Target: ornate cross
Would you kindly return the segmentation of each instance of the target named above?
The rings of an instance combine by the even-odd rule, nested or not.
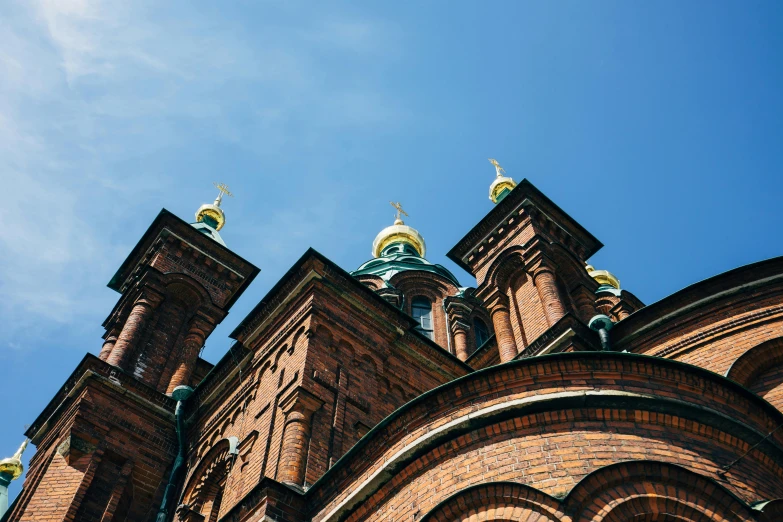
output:
[[[496,159],[491,159],[490,157],[489,161],[495,168],[496,169],[496,173],[498,177],[502,177],[502,173],[505,173],[505,169],[498,163]]]
[[[390,201],[390,205],[396,209],[397,211],[395,221],[400,220],[398,221],[402,221],[401,219],[401,215],[406,215],[404,216],[409,217],[409,215],[403,210],[402,205],[398,202],[395,203]]]
[[[220,206],[220,204],[224,195],[231,197],[234,195],[229,191],[229,187],[226,184],[222,183],[213,182],[213,185],[219,190],[219,194],[215,201],[215,206]]]

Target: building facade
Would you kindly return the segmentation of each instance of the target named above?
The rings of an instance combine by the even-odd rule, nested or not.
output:
[[[714,276],[646,307],[610,273],[586,264],[602,244],[526,179],[517,185],[495,162],[497,176],[490,189],[493,208],[447,255],[476,278],[476,287],[463,287],[445,267],[427,261],[425,239],[398,216],[373,242],[373,258],[349,274],[313,249],[306,252],[230,335],[236,342],[215,366],[198,357],[205,340],[256,276],[258,269],[225,246],[218,232],[226,221],[219,200],[200,208],[192,225],[162,210],[109,283],[121,296],[105,322],[106,334],[98,356],[88,354],[25,434],[36,448],[21,491],[2,521],[148,522],[451,521],[630,522],[781,521],[783,511],[783,258],[771,259]],[[21,473],[19,453],[6,462],[5,484]]]

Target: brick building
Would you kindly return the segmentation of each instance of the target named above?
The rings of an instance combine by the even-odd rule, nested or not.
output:
[[[201,207],[192,225],[162,210],[109,283],[121,296],[105,322],[106,333],[99,356],[87,355],[25,434],[36,447],[21,493],[5,515],[4,521],[166,522],[337,521],[601,521],[624,522],[783,521],[783,257],[736,269],[688,287],[646,307],[610,273],[585,264],[602,244],[527,180],[516,185],[495,162],[497,177],[489,190],[494,207],[447,255],[476,278],[476,287],[463,287],[449,270],[427,261],[424,238],[399,218],[373,242],[373,258],[350,274],[314,250],[307,251],[230,335],[237,342],[215,366],[199,358],[200,348],[259,270],[225,246],[218,232],[225,222],[219,199]],[[6,461],[8,478],[21,472],[18,455]]]

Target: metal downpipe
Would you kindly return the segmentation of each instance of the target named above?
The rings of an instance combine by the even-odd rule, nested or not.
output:
[[[188,386],[178,386],[173,390],[172,397],[178,401],[175,410],[176,431],[178,444],[177,456],[174,462],[155,522],[167,522],[168,518],[168,506],[171,502],[171,496],[173,496],[179,473],[185,461],[185,449],[186,445],[184,423],[184,404],[188,398],[192,395],[193,389]]]

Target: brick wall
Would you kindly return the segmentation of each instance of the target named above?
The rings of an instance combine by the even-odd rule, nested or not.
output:
[[[87,356],[77,369],[66,387],[28,432],[38,450],[31,461],[23,491],[9,515],[8,521],[60,521],[99,522],[116,515],[118,520],[149,520],[150,510],[157,510],[175,453],[175,437],[173,423],[173,401],[91,356]]]
[[[350,514],[346,520],[417,520],[451,495],[466,488],[491,481],[512,481],[533,487],[550,496],[562,498],[591,473],[626,461],[656,461],[679,466],[722,486],[747,504],[762,498],[775,498],[783,494],[783,456],[776,444],[783,442],[783,434],[773,435],[774,444],[755,448],[724,475],[721,469],[742,455],[783,421],[783,415],[743,389],[718,376],[652,358],[616,354],[580,353],[528,359],[475,373],[414,402],[383,425],[366,444],[355,447],[340,468],[332,470],[312,493],[316,521],[335,520]],[[386,476],[382,471],[390,467],[395,471]],[[372,482],[371,476],[386,477]],[[479,421],[485,411],[487,422]]]
[[[369,430],[398,407],[424,392],[466,373],[470,370],[438,346],[413,333],[413,321],[337,268],[312,255],[302,260],[298,269],[288,275],[288,285],[278,291],[286,299],[278,304],[276,292],[264,299],[266,306],[249,317],[252,327],[239,335],[244,347],[217,365],[213,371],[216,388],[208,381],[201,385],[192,400],[193,422],[189,436],[191,448],[185,487],[200,479],[199,470],[212,447],[230,437],[238,438],[239,454],[229,470],[219,516],[227,513],[265,477],[280,480],[292,474],[290,456],[287,452],[287,403],[292,393],[307,394],[315,404],[314,411],[307,412],[310,434],[300,443],[306,446],[302,486],[306,488],[315,482]]]

